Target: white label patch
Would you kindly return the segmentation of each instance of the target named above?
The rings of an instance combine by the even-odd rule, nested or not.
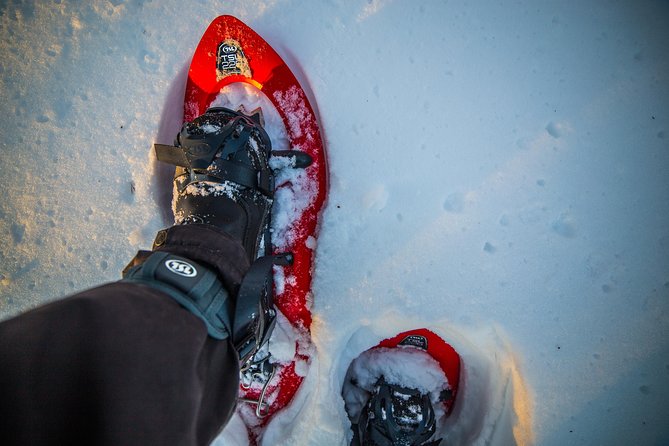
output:
[[[223,78],[232,75],[241,75],[245,77],[252,78],[252,74],[248,60],[239,42],[233,39],[227,39],[218,45],[216,61],[217,77],[219,81]]]
[[[197,271],[195,267],[189,263],[184,261],[172,259],[165,261],[165,266],[172,272],[178,275],[191,278],[197,276]]]

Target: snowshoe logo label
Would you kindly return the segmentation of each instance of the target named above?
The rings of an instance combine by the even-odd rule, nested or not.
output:
[[[181,276],[191,278],[197,276],[197,271],[195,267],[189,263],[184,261],[173,259],[165,261],[165,265],[169,271]]]
[[[427,339],[423,336],[417,335],[409,335],[400,342],[399,345],[407,345],[417,347],[427,351],[428,345]]]
[[[217,50],[216,66],[217,70],[218,80],[231,75],[240,75],[251,78],[252,76],[248,61],[239,43],[232,39],[227,39],[219,44]]]
[[[224,44],[221,45],[221,50],[223,53],[228,54],[234,53],[237,51],[237,47],[232,45],[228,45],[224,43]]]

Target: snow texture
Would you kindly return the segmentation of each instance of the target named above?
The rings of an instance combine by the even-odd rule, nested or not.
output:
[[[151,143],[171,144],[180,126],[186,72],[192,54],[206,26],[220,13],[238,16],[265,37],[289,63],[316,101],[329,156],[330,192],[318,240],[309,243],[316,253],[312,327],[317,353],[294,405],[270,423],[263,442],[268,445],[346,445],[350,434],[341,391],[348,365],[362,352],[400,331],[425,326],[445,337],[463,356],[463,385],[446,427],[450,444],[638,444],[669,444],[669,207],[669,27],[669,6],[664,1],[558,2],[450,2],[243,0],[221,2],[108,0],[39,2],[10,0],[0,3],[0,191],[0,310],[3,319],[84,288],[113,280],[137,249],[150,247],[156,230],[171,224],[171,169],[155,163]],[[248,443],[236,417],[226,430],[226,445]]]
[[[448,380],[436,361],[426,352],[413,347],[401,347],[397,348],[379,348],[364,352],[352,362],[351,377],[355,379],[360,387],[368,391],[372,390],[380,377],[383,376],[388,383],[407,387],[419,390],[424,394],[430,394],[434,402],[438,401],[440,392],[448,387]]]

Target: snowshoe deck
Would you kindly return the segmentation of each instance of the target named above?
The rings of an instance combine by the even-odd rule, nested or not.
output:
[[[304,90],[287,65],[272,47],[245,24],[232,16],[224,15],[217,18],[209,25],[195,51],[189,70],[185,93],[184,110],[184,123],[204,113],[225,86],[238,82],[250,84],[260,90],[272,103],[280,115],[288,135],[290,149],[308,154],[312,164],[303,168],[302,183],[299,187],[289,181],[276,185],[276,189],[295,188],[294,194],[309,190],[309,202],[286,228],[281,228],[282,240],[272,240],[275,252],[290,252],[294,256],[292,265],[274,267],[284,269],[274,278],[284,282],[276,287],[275,304],[296,333],[294,360],[290,362],[258,366],[258,373],[251,370],[249,376],[256,378],[243,381],[240,390],[240,400],[256,406],[249,410],[249,404],[240,403],[239,412],[248,428],[252,442],[256,441],[272,416],[290,403],[301,385],[314,350],[310,336],[311,314],[310,310],[313,251],[313,239],[316,235],[319,214],[324,204],[327,190],[326,155],[317,117]]]

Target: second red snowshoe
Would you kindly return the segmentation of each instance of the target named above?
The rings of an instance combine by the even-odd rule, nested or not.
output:
[[[351,446],[435,446],[441,444],[439,426],[451,412],[456,399],[460,378],[461,358],[452,347],[432,331],[422,328],[401,333],[394,337],[384,340],[374,347],[364,352],[350,364],[342,391],[347,413],[351,422],[353,434]]]

